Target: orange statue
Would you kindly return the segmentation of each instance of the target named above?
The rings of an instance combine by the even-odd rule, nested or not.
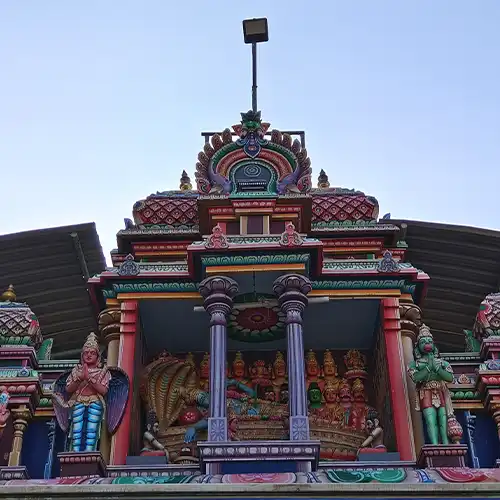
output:
[[[345,379],[343,379],[340,385],[339,394],[340,403],[343,409],[344,413],[344,420],[343,425],[348,426],[350,422],[350,416],[352,404],[353,399],[351,389],[349,382]]]
[[[365,430],[366,416],[369,408],[366,403],[367,399],[363,383],[361,379],[358,378],[354,380],[352,387],[352,391],[353,403],[351,408],[349,426],[357,429],[358,430]]]
[[[276,354],[275,360],[273,364],[272,377],[272,383],[274,390],[275,396],[275,400],[279,401],[281,392],[281,387],[287,382],[286,363],[283,355],[279,350]]]
[[[271,375],[268,368],[267,368],[264,360],[258,360],[253,363],[251,370],[251,378],[252,386],[254,387],[257,385],[264,387],[272,386],[271,379]]]
[[[307,388],[308,390],[312,383],[318,383],[320,375],[320,367],[318,362],[314,351],[310,350],[307,354],[306,361],[306,368]]]
[[[232,365],[232,378],[235,380],[246,384],[248,381],[246,377],[245,378],[246,373],[246,369],[245,362],[243,359],[242,353],[239,350],[235,355]]]
[[[337,386],[337,393],[340,383],[340,379],[338,376],[338,369],[336,363],[330,350],[326,349],[323,355],[323,375],[324,381],[319,385],[323,389],[328,384],[332,385]]]
[[[344,357],[345,364],[348,371],[366,371],[366,357],[359,351],[354,349],[350,349]]]
[[[343,407],[339,404],[339,392],[340,382],[326,381],[324,388],[323,395],[325,402],[325,408],[327,415],[327,419],[333,423],[339,424],[343,422],[344,411]]]

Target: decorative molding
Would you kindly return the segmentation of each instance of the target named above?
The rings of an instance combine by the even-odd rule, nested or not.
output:
[[[218,266],[258,265],[286,264],[297,263],[307,263],[310,258],[310,254],[267,254],[265,255],[244,255],[246,256],[232,255],[202,256],[201,259],[202,265],[207,267]]]
[[[383,254],[383,258],[379,261],[377,269],[379,273],[396,273],[400,272],[401,267],[399,263],[395,260],[390,250],[385,250]]]

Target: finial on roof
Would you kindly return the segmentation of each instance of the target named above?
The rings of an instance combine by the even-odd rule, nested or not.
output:
[[[4,302],[15,302],[16,300],[16,296],[13,285],[11,284],[3,294],[2,293],[1,300]]]
[[[317,187],[321,189],[328,189],[330,186],[328,176],[322,168],[318,177],[318,182]]]
[[[184,191],[188,191],[192,190],[192,186],[190,178],[186,172],[184,169],[180,180],[180,190]]]

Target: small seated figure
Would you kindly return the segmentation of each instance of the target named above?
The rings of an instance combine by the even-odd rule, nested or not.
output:
[[[378,412],[374,409],[370,409],[367,416],[366,423],[366,431],[368,435],[364,442],[362,444],[358,453],[378,453],[387,452],[386,448],[383,442],[383,430],[380,423]]]
[[[169,453],[161,443],[157,440],[157,436],[159,431],[159,424],[154,413],[150,413],[148,420],[147,429],[143,436],[143,447],[140,454],[142,456],[166,456],[167,463],[169,459]]]

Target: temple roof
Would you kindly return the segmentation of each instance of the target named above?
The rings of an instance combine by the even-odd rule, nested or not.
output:
[[[12,283],[17,297],[16,302],[27,304],[39,320],[43,338],[54,338],[53,353],[57,357],[75,357],[88,333],[96,327],[94,315],[88,295],[86,281],[88,277],[103,270],[105,266],[105,260],[94,223],[83,224],[30,231],[0,236],[0,294]]]

